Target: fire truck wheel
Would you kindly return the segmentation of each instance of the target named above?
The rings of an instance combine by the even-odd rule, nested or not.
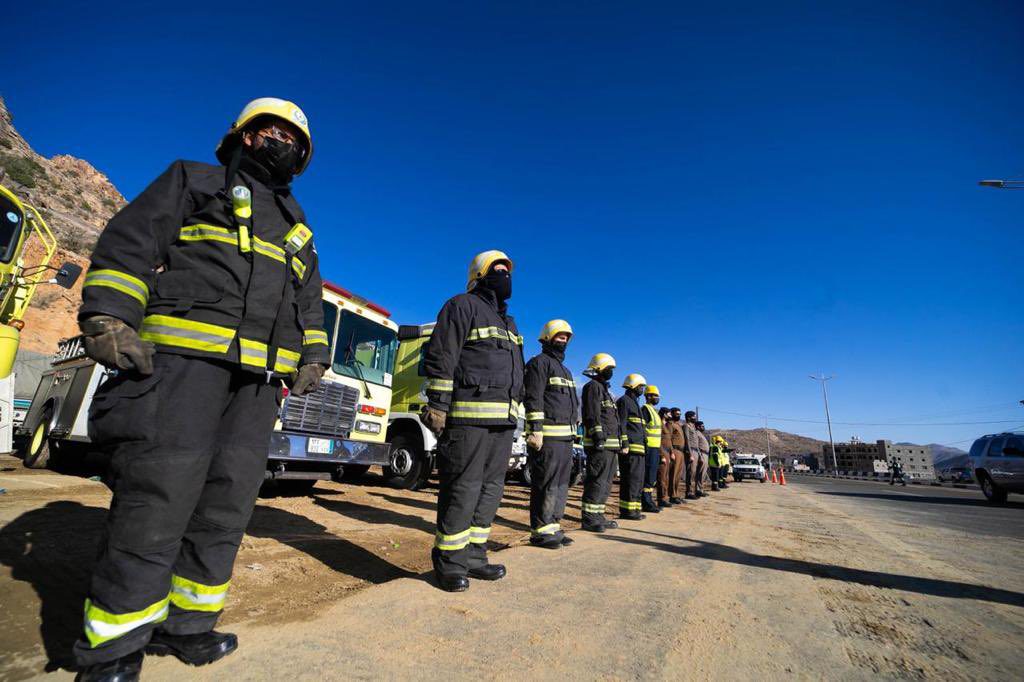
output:
[[[384,467],[384,475],[389,485],[401,489],[416,490],[423,486],[428,479],[430,473],[428,464],[420,443],[415,437],[401,432],[392,437],[391,460],[391,465]]]
[[[24,465],[29,468],[38,469],[46,468],[49,462],[50,456],[49,427],[53,411],[48,408],[41,417],[39,423],[27,441],[24,456]]]

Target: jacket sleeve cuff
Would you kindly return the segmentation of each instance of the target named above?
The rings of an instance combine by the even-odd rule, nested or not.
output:
[[[450,409],[451,393],[440,392],[432,390],[426,392],[428,400],[428,406],[434,409],[447,413]]]
[[[329,347],[319,344],[308,344],[303,346],[300,364],[318,364],[330,367],[331,363],[329,353]]]
[[[142,307],[130,301],[119,301],[112,297],[103,297],[98,300],[84,301],[78,312],[78,321],[99,315],[108,315],[120,319],[137,331],[140,329],[144,313]]]

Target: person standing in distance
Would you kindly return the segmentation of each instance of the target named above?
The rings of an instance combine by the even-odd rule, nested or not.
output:
[[[649,384],[644,391],[645,403],[643,407],[643,414],[646,437],[645,473],[644,486],[642,498],[642,510],[649,513],[657,513],[662,511],[655,501],[655,495],[661,458],[660,454],[662,427],[662,418],[655,406],[660,402],[660,393],[657,387]]]
[[[512,293],[512,260],[501,251],[491,250],[478,254],[470,263],[466,293],[456,295],[443,305],[424,355],[427,403],[420,420],[440,438],[437,449],[440,486],[438,495],[437,530],[431,558],[440,588],[455,593],[469,588],[468,577],[484,580],[499,580],[507,574],[504,566],[488,563],[486,544],[503,494],[505,475],[518,419],[523,418],[523,340],[506,305]]]
[[[582,501],[582,530],[601,533],[610,528],[618,528],[617,521],[605,517],[606,504],[616,472],[616,459],[622,448],[621,444],[622,432],[615,403],[610,392],[609,385],[616,364],[613,357],[605,353],[598,353],[592,357],[584,375],[590,377],[582,392],[581,408],[584,431],[583,445],[587,455],[587,464]]]
[[[624,432],[624,439],[619,460],[620,490],[620,519],[633,520],[642,520],[646,516],[641,512],[642,506],[641,498],[645,474],[646,444],[646,433],[641,410],[638,399],[643,393],[647,381],[641,374],[631,373],[625,379],[622,385],[625,391],[616,402],[619,420]]]

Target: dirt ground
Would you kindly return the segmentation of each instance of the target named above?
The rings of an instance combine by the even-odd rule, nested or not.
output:
[[[867,523],[842,505],[798,488],[746,483],[600,536],[575,532],[576,544],[555,553],[526,546],[528,490],[510,485],[495,525],[493,559],[509,566],[509,578],[495,583],[474,582],[469,592],[454,596],[440,591],[427,579],[435,491],[403,492],[378,486],[372,475],[359,485],[320,483],[312,496],[260,500],[240,553],[223,625],[238,633],[243,648],[217,665],[191,670],[170,659],[147,660],[143,679],[335,679],[488,678],[503,679],[776,679],[1008,679],[1020,677],[1024,636],[1024,595],[1020,591],[1024,551],[1019,540],[968,537],[943,530]],[[46,472],[27,472],[13,458],[0,461],[0,562],[0,678],[71,677],[60,668],[80,624],[82,599],[108,496],[100,483]],[[579,488],[571,495],[569,516],[578,521]]]

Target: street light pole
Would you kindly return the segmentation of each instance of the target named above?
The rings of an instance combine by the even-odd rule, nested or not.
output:
[[[982,180],[977,183],[981,186],[1002,189],[1024,189],[1024,180],[1013,180],[992,179],[988,180]]]
[[[765,433],[767,446],[767,450],[768,470],[771,471],[771,452],[770,433],[768,429],[768,417],[766,416],[764,417],[765,427]]]
[[[819,376],[809,375],[811,379],[821,382],[826,417],[828,428],[829,440],[832,456],[834,473],[838,474],[838,468],[832,432],[831,425],[826,386],[826,382],[834,378],[834,376],[825,377],[823,373]]]

